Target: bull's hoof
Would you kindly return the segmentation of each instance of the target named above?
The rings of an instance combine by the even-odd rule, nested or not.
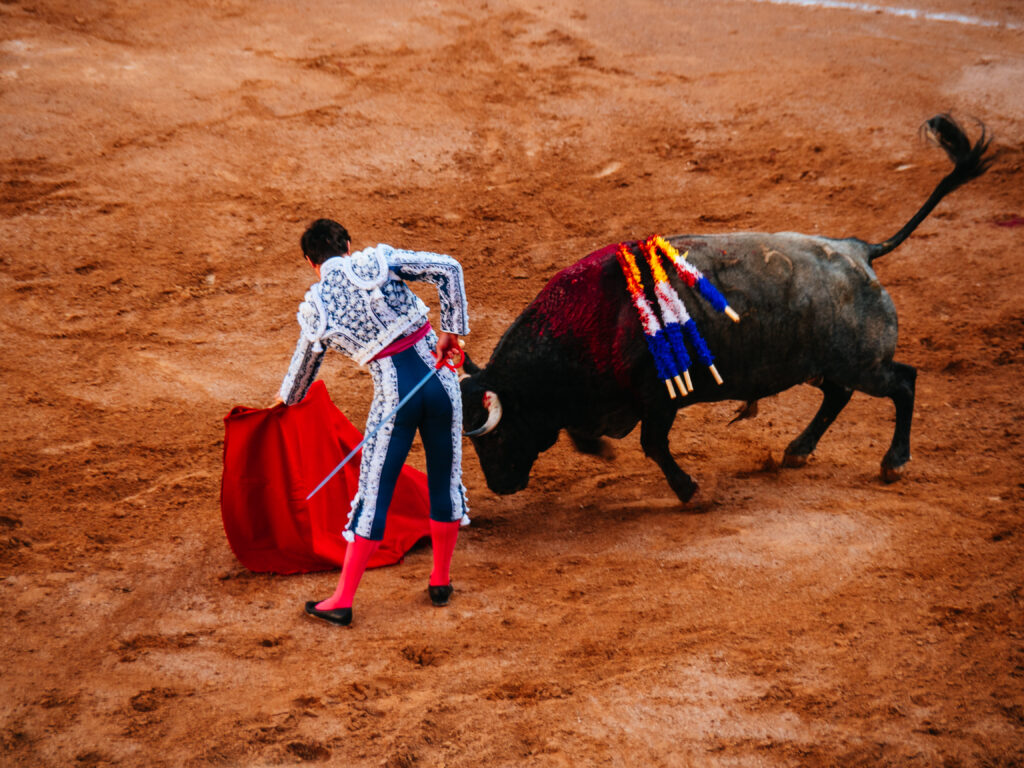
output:
[[[672,484],[672,489],[675,493],[682,504],[686,505],[693,497],[698,489],[697,483],[690,481],[689,483],[684,485],[680,484]]]
[[[903,472],[903,467],[891,467],[884,464],[881,467],[880,478],[884,483],[889,484],[895,483],[901,479]]]
[[[809,454],[798,455],[785,452],[782,461],[782,466],[788,468],[800,468],[806,466],[809,458]]]

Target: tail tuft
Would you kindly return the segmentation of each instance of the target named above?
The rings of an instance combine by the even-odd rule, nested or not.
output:
[[[922,125],[921,130],[931,141],[942,148],[955,166],[953,174],[958,177],[959,182],[958,186],[983,174],[991,164],[993,158],[984,156],[991,142],[984,124],[979,123],[981,130],[981,135],[973,146],[963,128],[948,114],[943,113],[932,117]]]
[[[869,245],[868,260],[872,261],[894,249],[907,238],[945,196],[964,184],[984,174],[995,157],[986,155],[991,139],[984,124],[978,121],[981,131],[980,136],[973,145],[963,128],[948,114],[943,113],[930,118],[921,126],[921,132],[944,150],[954,165],[954,169],[940,181],[927,201],[899,232],[881,243]]]

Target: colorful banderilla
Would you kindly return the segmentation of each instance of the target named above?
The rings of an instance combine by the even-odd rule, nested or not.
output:
[[[672,285],[662,262],[662,254],[673,264],[680,278],[688,287],[695,288],[717,311],[722,312],[735,322],[739,322],[740,317],[728,304],[724,297],[710,281],[663,237],[654,235],[638,243],[648,262],[654,281],[654,290],[664,327],[648,301],[644,291],[641,274],[634,255],[626,244],[619,244],[616,255],[626,280],[631,299],[638,313],[659,377],[664,380],[670,397],[674,399],[676,395],[672,385],[673,380],[681,396],[694,389],[689,373],[691,361],[687,348],[687,342],[698,360],[707,367],[717,383],[721,385],[723,381],[714,364],[714,359],[695,322],[688,312],[681,298]]]
[[[616,257],[626,279],[628,290],[633,304],[637,311],[644,331],[646,342],[654,360],[658,376],[664,380],[670,398],[675,399],[676,393],[673,384],[673,379],[680,394],[684,395],[688,392],[685,385],[679,378],[679,372],[672,348],[658,319],[645,295],[640,271],[633,254],[626,244],[619,244],[616,253]]]

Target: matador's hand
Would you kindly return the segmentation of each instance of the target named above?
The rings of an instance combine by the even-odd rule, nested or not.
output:
[[[435,361],[440,361],[448,358],[453,354],[457,354],[460,350],[459,337],[455,334],[444,332],[440,332],[438,336],[438,342],[434,353]]]

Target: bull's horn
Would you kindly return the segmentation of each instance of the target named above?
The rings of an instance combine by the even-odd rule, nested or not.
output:
[[[502,407],[498,396],[495,392],[487,390],[484,394],[483,400],[488,410],[488,416],[484,424],[478,428],[464,433],[466,436],[475,437],[484,435],[492,431],[498,424],[502,416]]]

